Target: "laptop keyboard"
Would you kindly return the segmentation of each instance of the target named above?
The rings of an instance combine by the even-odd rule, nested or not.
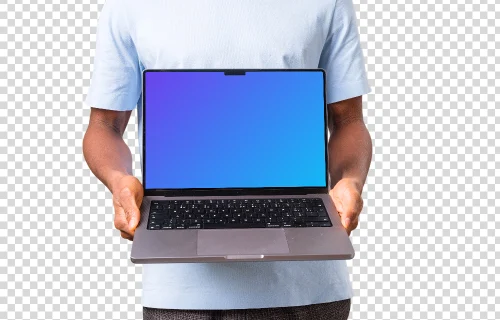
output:
[[[212,200],[175,200],[151,201],[148,229],[153,230],[178,229],[221,229],[244,228],[285,228],[308,227],[328,227],[332,226],[323,202],[320,198],[275,198],[271,199],[234,199]]]

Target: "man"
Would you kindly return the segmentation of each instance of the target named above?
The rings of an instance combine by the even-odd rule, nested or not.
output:
[[[324,68],[327,73],[327,97],[331,138],[329,142],[331,195],[348,233],[357,227],[359,214],[362,208],[361,194],[371,159],[371,140],[362,118],[362,95],[369,92],[352,0],[287,1],[283,0],[234,1],[230,0],[207,1],[195,0],[108,0],[101,13],[98,31],[94,73],[86,102],[92,107],[89,124],[83,144],[85,158],[91,170],[112,192],[115,215],[114,223],[123,238],[132,240],[140,217],[139,208],[143,197],[142,184],[132,174],[132,155],[122,137],[132,111],[138,104],[139,127],[142,115],[141,96],[141,72],[146,68]],[[301,319],[347,319],[349,312],[352,290],[345,261],[316,261],[255,262],[143,265],[143,301],[145,319]]]

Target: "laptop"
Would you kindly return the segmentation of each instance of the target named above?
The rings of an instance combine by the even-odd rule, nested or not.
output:
[[[131,252],[131,262],[140,264],[157,263],[350,259],[354,257],[354,250],[328,192],[327,116],[325,84],[325,72],[321,69],[219,69],[197,70],[176,69],[172,70],[144,70],[143,75],[143,118],[142,147],[144,199],[141,208],[141,220],[135,234]]]

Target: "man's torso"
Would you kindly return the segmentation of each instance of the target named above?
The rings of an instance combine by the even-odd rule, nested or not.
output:
[[[218,1],[189,0],[181,1],[154,0],[138,1],[124,0],[130,32],[142,69],[200,68],[317,68],[335,6],[335,0],[300,1],[271,0],[243,1],[222,0]],[[143,306],[154,308],[193,309],[226,309],[275,307],[311,304],[347,299],[353,295],[345,261],[312,261],[306,262],[219,263],[143,265]],[[142,112],[140,103],[138,107],[140,142],[142,138],[141,118]]]

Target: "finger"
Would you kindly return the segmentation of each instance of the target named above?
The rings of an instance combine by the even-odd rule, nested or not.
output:
[[[121,231],[120,234],[121,232],[121,237],[128,240],[132,241],[133,240],[133,236],[128,233]]]
[[[350,230],[351,220],[350,218],[346,217],[342,217],[341,220],[343,226],[346,230]]]
[[[358,224],[358,220],[354,220],[356,221],[351,222],[348,228],[349,228],[348,230],[348,234],[352,233],[351,232],[357,228]]]
[[[349,229],[349,228],[354,229],[352,226],[357,226],[359,217],[359,212],[353,211],[347,211],[349,212],[342,213],[340,214],[342,223],[344,227],[344,228]]]
[[[340,214],[342,218],[344,226],[346,227],[350,224],[357,220],[360,213],[363,207],[363,202],[362,198],[359,197],[358,199],[347,199],[347,201],[344,201],[344,209]]]

